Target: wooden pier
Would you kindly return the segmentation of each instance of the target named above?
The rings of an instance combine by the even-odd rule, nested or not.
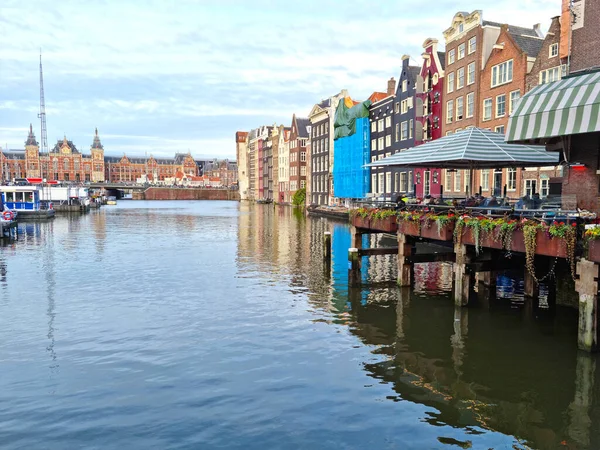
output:
[[[453,264],[453,297],[456,306],[467,307],[475,297],[475,283],[481,283],[489,288],[495,288],[497,273],[503,270],[523,270],[526,296],[537,302],[539,294],[539,282],[543,281],[548,288],[548,295],[555,298],[556,292],[556,282],[553,271],[558,260],[571,260],[575,282],[574,295],[579,295],[579,318],[578,345],[581,350],[592,352],[600,349],[598,341],[598,287],[600,255],[600,242],[591,242],[586,253],[575,256],[567,239],[552,238],[541,232],[527,237],[522,229],[514,229],[508,239],[497,236],[491,237],[492,233],[480,233],[466,227],[455,231],[455,220],[444,224],[429,223],[427,227],[417,222],[403,221],[394,215],[375,220],[355,215],[351,218],[352,247],[349,251],[349,285],[356,286],[361,284],[361,257],[397,254],[397,282],[399,286],[411,286],[414,282],[414,264],[433,262],[448,262]],[[363,234],[388,233],[397,235],[398,247],[362,248]],[[534,246],[535,240],[535,262],[532,255],[526,255],[526,245]],[[597,244],[599,251],[594,250]]]

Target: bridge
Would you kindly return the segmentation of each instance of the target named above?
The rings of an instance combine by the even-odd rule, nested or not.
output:
[[[142,191],[148,189],[151,185],[138,184],[116,183],[101,183],[95,182],[97,183],[91,183],[87,185],[89,188],[96,189],[117,190],[138,190]]]

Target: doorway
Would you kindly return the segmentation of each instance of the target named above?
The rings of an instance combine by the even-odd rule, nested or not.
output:
[[[495,170],[494,173],[494,184],[493,195],[497,197],[503,196],[502,195],[502,170]]]

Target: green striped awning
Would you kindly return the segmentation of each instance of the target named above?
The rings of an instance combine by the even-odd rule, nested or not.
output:
[[[577,76],[568,77],[558,81],[538,86],[522,97],[509,120],[508,129],[506,136],[508,142],[521,141],[600,131],[600,71]]]
[[[547,152],[544,146],[534,145],[513,144],[505,142],[504,135],[484,129],[473,127],[460,131],[395,154],[367,165],[371,167],[389,166],[404,167],[468,168],[533,167],[558,164],[559,159],[559,153]]]

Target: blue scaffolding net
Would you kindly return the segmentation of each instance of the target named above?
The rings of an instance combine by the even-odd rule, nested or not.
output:
[[[370,138],[369,107],[371,102],[367,100],[351,107],[344,101],[340,102],[336,111],[334,125],[335,131],[333,177],[333,184],[334,196],[340,198],[349,198],[358,199],[365,198],[370,189],[370,169],[364,166],[370,162]]]

